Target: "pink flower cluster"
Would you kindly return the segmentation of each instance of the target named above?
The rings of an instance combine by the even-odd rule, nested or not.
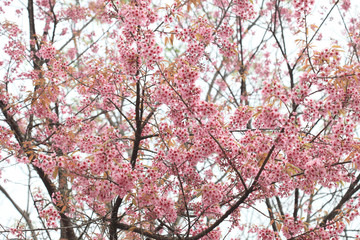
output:
[[[54,58],[56,54],[56,48],[50,44],[43,44],[40,50],[36,53],[39,58],[43,58],[44,59],[49,60]]]
[[[220,185],[218,186],[217,187],[214,183],[210,183],[203,186],[201,190],[202,194],[202,201],[205,207],[207,207],[213,205],[218,202],[222,202],[221,201],[223,197],[223,193],[222,193]]]
[[[34,194],[35,203],[39,213],[39,217],[40,217],[45,220],[48,227],[54,228],[58,227],[58,222],[60,218],[58,210],[52,205],[47,204],[47,202],[43,197],[41,191],[37,192],[39,193]]]

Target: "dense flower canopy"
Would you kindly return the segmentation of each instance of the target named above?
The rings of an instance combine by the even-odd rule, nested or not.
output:
[[[360,117],[360,61],[358,52],[360,41],[360,17],[354,15],[352,1],[276,0],[87,0],[36,0],[18,1],[7,0],[0,2],[0,39],[2,51],[0,58],[0,179],[17,182],[17,175],[2,176],[16,166],[27,167],[28,201],[24,206],[18,205],[4,183],[0,185],[1,194],[10,202],[20,216],[5,223],[0,222],[0,234],[6,238],[35,239],[149,239],[169,240],[174,239],[348,239],[355,238],[360,204],[360,142],[358,137]],[[342,34],[333,34],[337,30]]]

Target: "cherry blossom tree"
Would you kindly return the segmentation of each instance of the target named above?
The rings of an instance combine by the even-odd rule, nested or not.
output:
[[[0,60],[0,157],[1,197],[12,204],[19,217],[0,225],[0,233],[4,238],[35,239],[155,239],[159,240],[186,239],[355,239],[360,205],[360,142],[358,137],[360,117],[360,62],[358,50],[360,42],[360,21],[350,0],[296,0],[292,1],[280,0],[87,0],[5,0],[0,2],[1,55]],[[25,168],[27,202],[23,205],[6,183],[20,181],[19,174],[5,175],[15,167]]]

